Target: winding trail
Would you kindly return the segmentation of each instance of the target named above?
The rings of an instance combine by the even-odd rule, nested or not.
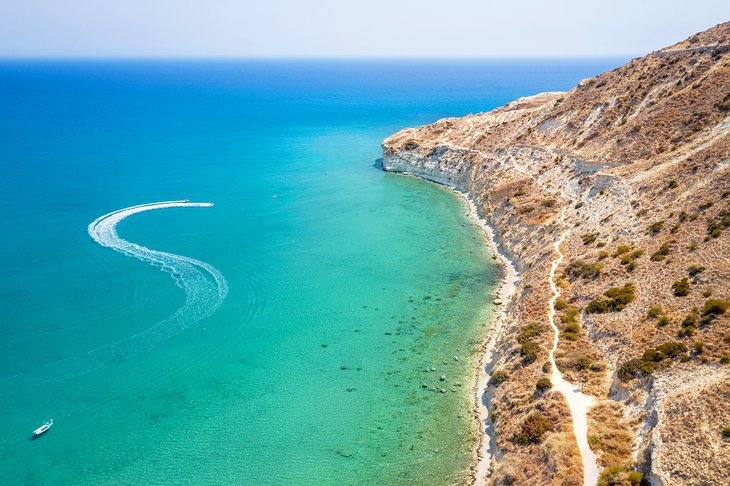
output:
[[[559,248],[571,232],[570,228],[564,231],[554,243],[554,249],[558,256],[552,263],[549,278],[550,287],[553,294],[549,302],[549,321],[554,332],[553,345],[549,355],[549,359],[552,371],[550,379],[553,389],[563,394],[568,404],[571,414],[574,431],[583,467],[583,486],[593,486],[597,484],[599,473],[596,454],[589,448],[587,437],[587,412],[595,403],[595,398],[582,393],[579,387],[566,381],[557,366],[554,355],[559,343],[559,330],[555,322],[555,301],[560,297],[560,292],[555,283],[555,272],[565,257]],[[565,225],[565,216],[568,206],[561,211],[561,223]]]
[[[595,397],[582,393],[581,388],[572,384],[565,380],[557,366],[554,355],[559,343],[559,330],[555,322],[555,301],[560,297],[560,292],[555,283],[555,273],[565,257],[559,248],[571,232],[571,228],[567,228],[553,244],[554,249],[558,256],[552,263],[549,278],[549,284],[553,295],[549,301],[549,322],[554,332],[553,345],[549,355],[549,361],[551,365],[551,375],[550,380],[553,386],[553,390],[561,393],[565,398],[570,410],[574,432],[583,467],[583,486],[593,486],[597,484],[600,471],[597,461],[597,455],[589,448],[587,436],[587,412],[596,402]],[[448,146],[452,149],[476,153],[486,159],[487,155],[483,151],[446,142],[440,145]],[[512,160],[512,167],[518,172],[528,177],[538,185],[544,186],[540,180]],[[480,456],[477,466],[477,471],[485,472],[484,459],[490,456],[480,448],[478,452]],[[560,221],[562,226],[566,227],[565,214],[570,206],[566,206],[561,212]],[[567,198],[571,204],[576,200],[564,193],[560,196]],[[483,484],[478,475],[475,484]]]

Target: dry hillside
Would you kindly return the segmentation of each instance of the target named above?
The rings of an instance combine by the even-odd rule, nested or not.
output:
[[[385,170],[414,174],[466,192],[495,231],[501,248],[514,261],[520,273],[516,294],[509,303],[504,335],[497,344],[488,396],[495,444],[489,481],[495,484],[582,484],[582,467],[566,401],[544,384],[550,369],[545,365],[553,334],[547,322],[550,264],[556,257],[552,244],[563,231],[570,230],[561,250],[566,256],[556,275],[561,294],[555,304],[561,334],[555,360],[568,381],[585,383],[582,390],[598,399],[589,414],[588,442],[598,457],[602,484],[637,484],[642,474],[655,485],[730,484],[730,202],[730,21],[581,83],[567,93],[546,93],[518,100],[491,112],[442,120],[424,127],[403,130],[383,142]]]

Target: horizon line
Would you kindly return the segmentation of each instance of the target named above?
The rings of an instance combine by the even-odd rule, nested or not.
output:
[[[522,55],[509,56],[505,55],[483,56],[422,56],[418,55],[410,56],[391,55],[383,56],[368,55],[360,56],[257,56],[211,56],[145,55],[139,56],[133,55],[83,56],[48,56],[34,55],[30,56],[0,55],[0,62],[11,61],[165,61],[321,61],[484,61],[507,60],[578,60],[601,59],[633,59],[647,54],[632,54],[565,55],[536,56]]]

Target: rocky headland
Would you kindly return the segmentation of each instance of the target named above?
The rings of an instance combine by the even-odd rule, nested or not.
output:
[[[730,22],[725,23],[579,84],[568,93],[545,93],[523,98],[490,112],[440,120],[430,125],[400,131],[383,142],[383,169],[411,174],[451,187],[467,196],[491,228],[501,251],[513,262],[519,273],[514,293],[502,302],[503,316],[493,336],[484,388],[479,394],[487,408],[480,416],[490,434],[481,454],[489,467],[474,467],[474,482],[496,484],[583,484],[597,481],[587,469],[595,466],[599,484],[639,484],[642,479],[656,485],[726,484],[730,482],[730,135]],[[572,394],[586,400],[571,405]],[[579,425],[581,418],[588,428],[583,434]]]

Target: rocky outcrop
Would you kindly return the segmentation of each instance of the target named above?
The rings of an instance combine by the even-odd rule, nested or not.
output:
[[[658,484],[711,484],[717,480],[717,465],[727,463],[729,453],[722,429],[730,425],[717,409],[728,407],[728,373],[706,370],[724,370],[730,358],[730,309],[724,310],[730,295],[730,48],[730,23],[725,23],[602,75],[583,81],[568,93],[549,93],[523,98],[488,113],[445,119],[424,127],[403,130],[383,141],[383,169],[406,173],[449,186],[469,196],[480,214],[494,229],[500,246],[522,273],[513,299],[505,304],[509,314],[491,366],[506,378],[493,383],[489,391],[495,446],[490,481],[500,484],[581,484],[581,467],[566,405],[558,394],[536,388],[537,381],[547,376],[544,367],[552,336],[547,324],[549,265],[553,258],[552,244],[565,227],[574,228],[560,250],[567,256],[558,271],[560,343],[555,360],[566,378],[600,399],[590,419],[589,442],[607,476],[629,485],[641,471]],[[712,420],[713,425],[694,430],[672,426],[680,396],[657,393],[660,388],[688,382],[697,383],[694,400],[704,405],[684,409],[683,423]],[[551,423],[552,430],[534,440],[524,440],[525,417],[537,414]],[[694,443],[711,444],[705,455],[680,453]],[[679,470],[692,472],[675,481]]]

